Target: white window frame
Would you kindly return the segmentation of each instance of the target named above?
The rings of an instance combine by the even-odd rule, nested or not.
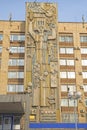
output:
[[[20,59],[12,58],[13,59],[9,59],[9,66],[24,66],[24,59]]]
[[[3,34],[0,34],[0,41],[4,40],[3,39]]]
[[[60,72],[60,78],[67,78],[72,79],[70,78],[75,78],[75,72]]]
[[[23,84],[19,85],[18,83],[18,85],[14,84],[9,84],[7,88],[7,91],[10,92],[23,92],[24,90],[24,85]]]
[[[60,65],[61,65],[74,66],[75,65],[74,60],[70,59],[60,59]]]
[[[84,92],[87,92],[87,84],[84,84],[83,87],[84,88]]]
[[[66,106],[67,108],[68,104],[68,99],[61,99],[61,107],[64,106]]]
[[[83,35],[85,36],[80,36],[80,42],[82,43],[87,42],[87,35]]]
[[[25,41],[25,34],[11,34],[10,36],[10,40],[13,41]]]
[[[70,91],[75,92],[76,90],[76,86],[74,85],[69,85],[71,84],[67,85],[66,84],[64,85],[65,84],[61,85],[61,92],[66,92]]]
[[[81,48],[81,54],[87,54],[87,48]]]
[[[87,66],[87,58],[86,60],[82,60],[82,66]]]
[[[11,72],[8,72],[8,78],[14,79],[15,78],[19,78],[17,79],[21,78],[24,78],[24,72],[15,72],[17,71],[13,72],[9,71]]]
[[[73,36],[65,36],[61,35],[63,36],[59,36],[59,42],[65,42],[72,43],[73,41]]]
[[[60,48],[60,54],[73,54],[74,53],[74,49],[72,48]]]
[[[21,47],[14,46],[10,47],[10,52],[15,53],[24,53],[25,51],[25,47]]]
[[[83,79],[87,79],[87,72],[82,72],[83,78]]]

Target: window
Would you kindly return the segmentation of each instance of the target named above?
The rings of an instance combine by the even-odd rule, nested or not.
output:
[[[8,78],[24,78],[24,72],[8,72]]]
[[[75,78],[75,72],[60,72],[60,78]]]
[[[68,99],[61,99],[61,106],[68,106]]]
[[[66,72],[60,72],[60,78],[67,78]]]
[[[73,48],[60,48],[60,54],[73,54]]]
[[[15,114],[14,119],[14,125],[19,125],[20,123],[21,116],[16,116]]]
[[[0,54],[2,51],[2,46],[0,46]]]
[[[24,59],[9,59],[9,66],[24,66]]]
[[[87,48],[81,48],[81,54],[87,54]]]
[[[63,65],[74,66],[74,60],[62,59],[60,59],[60,65]]]
[[[71,122],[75,122],[75,114],[73,113],[62,113],[62,122],[68,122],[66,123],[70,122],[73,123]],[[78,122],[78,114],[76,114],[76,118]]]
[[[2,125],[3,121],[3,119],[1,115],[0,117],[0,127]],[[0,128],[0,130],[1,130],[1,129]]]
[[[83,84],[84,92],[87,92],[87,84],[85,84],[84,86]]]
[[[82,66],[87,66],[87,60],[82,60]]]
[[[73,41],[73,37],[71,36],[59,36],[59,42],[67,42],[72,43]]]
[[[72,107],[77,107],[77,100],[74,101],[73,99],[69,99],[69,106]]]
[[[87,107],[87,97],[85,100],[85,104]]]
[[[83,78],[84,79],[86,79],[87,77],[87,72],[82,72]]]
[[[74,85],[61,85],[61,91],[64,92],[72,91],[72,92],[76,91],[76,86]]]
[[[8,90],[6,91],[11,92],[23,92],[24,90],[24,85],[20,85],[10,84],[8,86]]]
[[[25,35],[23,34],[11,34],[10,39],[12,41],[25,41]]]
[[[80,42],[87,42],[87,36],[80,36]]]
[[[10,51],[13,53],[24,53],[25,52],[24,47],[10,47]]]
[[[77,101],[76,99],[74,103],[74,99],[61,99],[61,106],[64,107],[72,107],[77,106]]]
[[[1,33],[0,35],[0,41],[4,40],[3,39],[3,35]]]

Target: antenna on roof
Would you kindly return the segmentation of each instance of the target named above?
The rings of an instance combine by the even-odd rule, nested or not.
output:
[[[84,20],[84,15],[82,15],[82,21],[83,27],[84,29],[85,18]]]
[[[13,20],[12,19],[12,13],[10,13],[9,16],[9,21]]]

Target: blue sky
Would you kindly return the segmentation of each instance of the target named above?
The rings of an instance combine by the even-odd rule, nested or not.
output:
[[[82,15],[84,15],[85,23],[87,20],[87,0],[35,0],[38,2],[57,2],[58,4],[58,21],[63,22],[81,22],[82,20]],[[15,20],[25,20],[25,2],[34,2],[34,0],[0,0],[0,20],[8,20],[9,18],[9,14],[12,13],[12,19]]]

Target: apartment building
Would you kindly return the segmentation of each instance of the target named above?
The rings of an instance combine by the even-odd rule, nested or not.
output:
[[[29,123],[33,122],[34,123],[44,122],[45,123],[74,123],[75,121],[81,123],[86,123],[87,121],[87,60],[87,23],[65,22],[58,22],[57,13],[58,13],[57,9],[57,5],[54,3],[33,3],[26,3],[26,21],[14,21],[10,20],[6,21],[1,20],[0,23],[0,130],[29,130]],[[75,98],[77,92],[82,94],[79,99]],[[69,93],[73,92],[74,95],[72,99],[69,98]]]

